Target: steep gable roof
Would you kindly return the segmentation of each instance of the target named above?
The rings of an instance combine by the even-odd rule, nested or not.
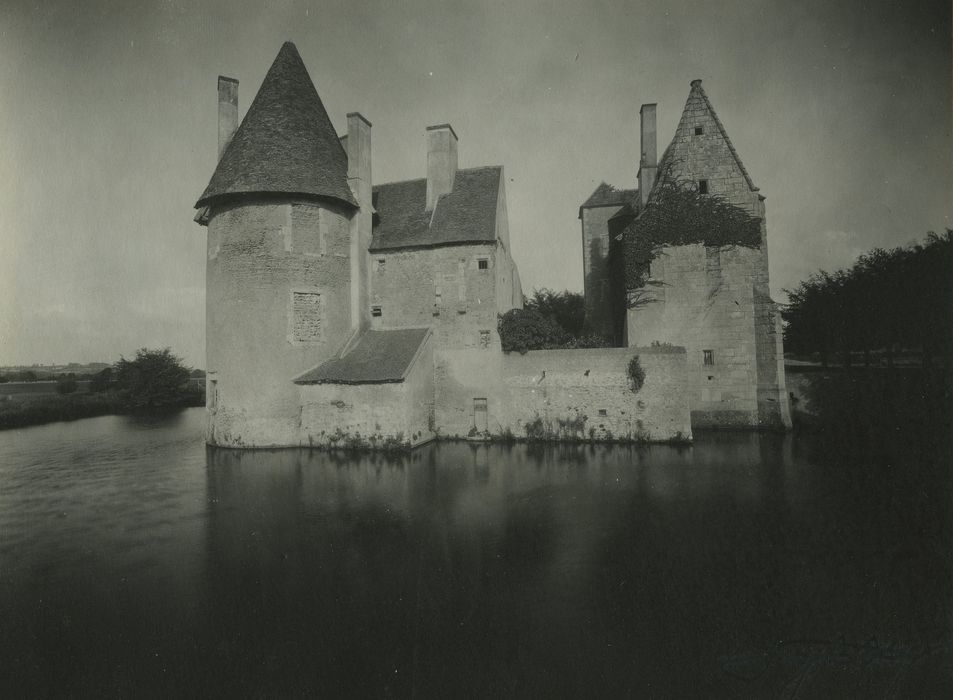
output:
[[[405,248],[474,243],[490,243],[496,240],[497,205],[502,178],[501,165],[458,170],[454,178],[453,191],[440,197],[432,212],[426,212],[427,179],[422,179],[378,185],[373,188],[373,202],[376,212],[371,251]]]
[[[324,383],[347,384],[390,383],[403,381],[430,332],[429,328],[412,328],[408,329],[367,330],[353,348],[345,356],[333,358],[305,373],[294,380],[295,384],[313,384]]]
[[[696,79],[691,82],[691,89],[673,138],[659,162],[659,173],[663,172],[676,158],[680,157],[691,141],[692,132],[701,117],[709,116],[714,124],[721,139],[724,143],[731,158],[742,175],[749,189],[754,192],[759,191],[741,160],[722,123],[712,105],[701,84],[701,80]]]
[[[277,55],[248,111],[221,158],[206,188],[195,206],[201,208],[217,200],[243,195],[268,194],[289,194],[332,198],[353,206],[358,206],[347,182],[347,158],[321,100],[294,44],[286,42]]]
[[[620,189],[610,185],[603,181],[579,208],[584,208],[606,206],[616,206],[626,204],[638,193],[638,189]]]

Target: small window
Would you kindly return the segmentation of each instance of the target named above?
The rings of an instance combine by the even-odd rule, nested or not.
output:
[[[442,297],[441,286],[435,286],[435,306],[441,306]]]
[[[479,330],[479,337],[480,347],[484,349],[489,348],[491,338],[491,334],[489,330]]]
[[[710,366],[714,365],[714,361],[713,350],[708,349],[703,351],[703,364],[706,366]]]
[[[694,130],[695,135],[703,135],[704,133],[704,127],[702,126],[696,126]]]
[[[606,417],[607,415],[607,409],[598,409],[598,415],[601,417]]]
[[[382,317],[382,306],[378,305],[371,306],[371,313],[372,317]]]
[[[698,190],[700,194],[707,195],[709,191],[708,180],[698,180]]]
[[[488,258],[478,258],[478,270],[488,270],[489,265],[488,264]]]
[[[377,260],[377,267],[379,272],[383,273],[385,270],[386,259],[382,258],[381,258]]]

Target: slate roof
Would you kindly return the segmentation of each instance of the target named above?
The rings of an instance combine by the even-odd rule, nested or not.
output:
[[[402,382],[420,348],[431,331],[427,328],[412,328],[408,329],[368,330],[345,356],[331,359],[294,379],[295,384],[321,384],[325,383],[346,384],[391,383]]]
[[[624,206],[639,199],[639,189],[620,189],[603,182],[602,182],[578,209],[578,218],[582,219],[582,210],[586,208],[593,208],[607,206]]]
[[[286,41],[277,55],[248,111],[222,156],[207,187],[195,205],[198,210],[217,200],[255,194],[290,194],[333,198],[353,206],[358,206],[347,182],[347,157],[318,94],[294,44]]]
[[[618,189],[604,182],[602,182],[593,192],[580,208],[620,205],[627,203],[638,194],[638,189]]]
[[[431,247],[443,245],[491,242],[496,241],[496,222],[498,195],[501,184],[502,166],[484,167],[458,170],[454,178],[453,191],[439,198],[433,212],[426,212],[426,178],[380,185],[373,187],[373,205],[376,211],[370,252],[411,247]]]

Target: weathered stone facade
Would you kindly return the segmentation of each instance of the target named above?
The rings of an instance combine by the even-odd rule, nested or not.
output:
[[[436,358],[436,414],[441,435],[459,438],[470,434],[511,435],[518,438],[537,437],[542,438],[612,440],[672,440],[692,438],[688,407],[690,387],[686,384],[686,353],[681,347],[530,351],[525,354],[475,350],[442,351]],[[636,393],[631,390],[627,371],[628,363],[637,354],[645,373],[645,383]]]
[[[351,330],[350,304],[349,219],[343,208],[332,203],[247,201],[215,208],[208,225],[207,297],[208,437],[213,444],[266,446],[297,443],[298,391],[290,379],[339,351]],[[318,308],[307,309],[312,329],[317,315],[319,330],[302,337],[304,319],[300,318],[301,305],[294,302],[297,293],[316,294]],[[274,381],[281,376],[289,381]]]
[[[790,428],[790,415],[784,382],[783,353],[779,312],[770,297],[764,199],[751,180],[698,81],[693,81],[691,92],[672,141],[658,166],[670,177],[742,208],[761,220],[761,245],[754,249],[741,246],[707,247],[701,244],[663,247],[650,265],[649,285],[637,293],[647,301],[625,312],[625,344],[632,346],[667,342],[687,348],[689,377],[692,388],[692,418],[694,427],[755,427]],[[594,276],[613,277],[611,259]],[[597,234],[586,230],[584,221],[583,240],[597,240]],[[621,284],[608,287],[621,293]],[[616,246],[615,255],[622,254],[621,246]],[[606,235],[612,230],[607,218]],[[604,307],[611,314],[611,304]]]
[[[514,264],[501,244],[489,245],[484,244],[374,253],[372,257],[372,328],[388,328],[432,326],[440,348],[499,346],[496,316],[517,305],[514,298],[519,289],[514,286]]]
[[[433,341],[431,337],[423,344],[402,381],[396,382],[361,384],[308,384],[300,386],[300,433],[299,444],[322,447],[360,447],[383,448],[407,445],[415,446],[429,441],[435,438],[433,408]]]

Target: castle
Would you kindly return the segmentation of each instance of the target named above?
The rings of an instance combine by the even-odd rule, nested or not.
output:
[[[207,228],[207,442],[228,447],[417,445],[439,436],[540,435],[594,439],[690,439],[693,420],[763,426],[761,404],[783,395],[783,367],[777,354],[774,385],[759,359],[781,351],[776,332],[762,343],[754,337],[777,318],[767,293],[767,248],[737,261],[738,250],[722,252],[720,286],[708,334],[696,321],[708,314],[672,290],[644,320],[597,300],[612,279],[606,261],[614,224],[639,213],[617,192],[603,186],[580,210],[588,246],[586,295],[594,323],[625,326],[624,348],[503,353],[497,329],[497,316],[523,304],[519,273],[511,255],[503,167],[458,168],[458,136],[449,124],[426,127],[426,178],[374,185],[371,164],[371,123],[359,113],[347,114],[347,135],[338,136],[294,44],[285,43],[242,121],[238,125],[238,81],[219,77],[219,163],[196,205],[196,221]],[[694,251],[674,251],[682,268],[668,263],[662,272],[670,285],[695,284],[688,267],[696,263]],[[694,352],[701,347],[718,353],[718,377],[703,385]],[[630,389],[625,367],[638,354],[647,379],[637,394]],[[710,254],[701,251],[701,276],[708,274]],[[728,303],[746,303],[739,321]],[[640,182],[652,172],[645,162],[640,171]]]

